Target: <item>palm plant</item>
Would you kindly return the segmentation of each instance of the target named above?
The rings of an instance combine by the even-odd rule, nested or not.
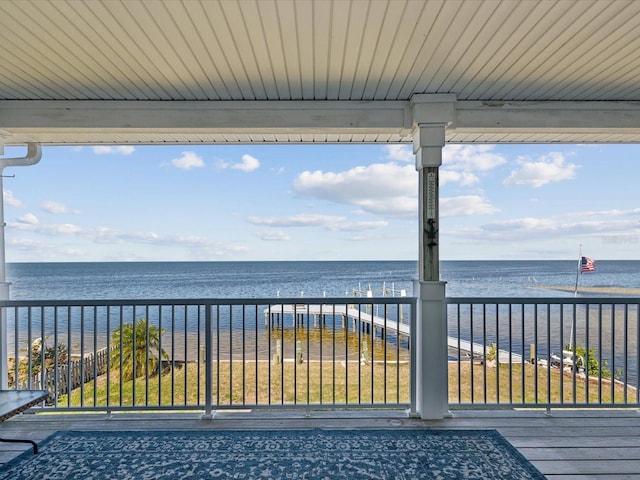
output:
[[[30,374],[32,378],[41,372],[43,364],[46,372],[54,368],[56,361],[58,366],[66,365],[68,358],[67,348],[65,344],[59,344],[56,346],[46,346],[48,337],[43,338],[38,338],[31,343],[30,348],[21,350],[27,355],[20,357],[18,365],[19,377],[19,381],[24,382]],[[10,358],[9,381],[10,385],[15,384],[15,359]],[[44,362],[43,359],[43,352],[44,354]]]
[[[159,358],[168,359],[166,352],[160,348],[160,339],[165,330],[149,324],[148,320],[143,318],[136,321],[135,326],[130,323],[126,323],[114,331],[111,337],[111,343],[113,347],[110,357],[112,368],[119,368],[122,361],[122,378],[128,381],[147,374],[152,375],[157,372],[160,364]]]

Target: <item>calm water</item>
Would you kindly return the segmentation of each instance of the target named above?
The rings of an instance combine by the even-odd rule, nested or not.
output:
[[[13,299],[45,300],[50,299],[171,299],[206,298],[273,298],[278,294],[283,297],[352,296],[354,290],[372,289],[375,296],[381,296],[383,287],[398,292],[403,289],[411,296],[413,280],[417,277],[417,262],[398,261],[353,262],[168,262],[146,263],[53,263],[9,264],[7,271]],[[536,287],[545,285],[575,287],[577,261],[449,261],[442,263],[441,278],[447,282],[447,296],[492,297],[573,297],[573,291],[565,292]],[[580,286],[620,287],[640,289],[640,261],[601,261],[596,263],[596,273],[580,274]],[[71,346],[76,345],[81,326],[81,319],[76,315],[70,319],[70,330],[74,336]],[[624,334],[616,337],[616,365],[623,365],[622,359]],[[97,322],[99,342],[106,342],[105,318],[99,317]],[[634,380],[638,366],[634,351],[626,372]],[[532,339],[529,332],[523,346],[514,345],[513,352],[523,354]],[[92,322],[85,322],[85,342],[90,341],[93,334]],[[560,337],[557,333],[550,351],[561,351]],[[539,337],[539,353],[544,354],[546,337]],[[502,325],[500,343],[505,346],[509,340]],[[566,322],[562,338],[570,339],[570,324]],[[471,339],[468,329],[459,333],[462,339]],[[195,329],[196,318],[189,317],[189,329]],[[552,320],[553,332],[558,332],[558,322],[555,316]],[[230,319],[221,318],[223,329],[230,325]],[[63,320],[60,333],[64,339],[66,324]],[[243,329],[242,325],[234,322],[233,329]],[[178,324],[178,335],[185,330]],[[597,332],[592,332],[592,343],[597,336]],[[26,325],[20,325],[24,336]],[[478,332],[474,341],[483,337]],[[263,328],[261,321],[258,328],[261,333]],[[584,342],[581,332],[578,342]],[[54,334],[47,330],[44,336]],[[605,340],[611,337],[607,332]]]
[[[161,262],[67,263],[30,263],[8,264],[7,277],[11,285],[11,299],[61,299],[206,298],[259,298],[276,296],[311,297],[352,295],[354,289],[372,289],[375,296],[381,295],[383,287],[412,292],[412,282],[417,276],[417,262],[410,261],[334,262]],[[441,277],[447,284],[447,296],[491,296],[560,297],[573,296],[573,292],[563,292],[532,287],[546,285],[574,287],[576,279],[576,261],[443,261],[441,268]],[[590,286],[640,288],[640,261],[597,261],[595,273],[580,275],[580,286]]]

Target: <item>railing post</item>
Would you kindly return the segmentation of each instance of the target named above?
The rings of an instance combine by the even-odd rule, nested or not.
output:
[[[214,416],[212,409],[212,393],[213,395],[212,382],[213,377],[212,373],[213,367],[212,363],[213,359],[212,344],[212,305],[206,303],[205,318],[205,412],[202,417],[202,419],[212,420]]]
[[[410,318],[409,322],[410,328],[409,344],[410,352],[410,402],[409,417],[417,416],[417,332],[417,306],[418,304],[417,299],[412,305],[410,311]]]
[[[416,395],[417,411],[422,419],[441,419],[449,415],[448,406],[448,376],[447,331],[445,293],[445,282],[437,281],[416,281],[414,285],[418,299],[417,311],[416,340],[417,375]]]
[[[0,390],[4,390],[8,389],[8,340],[7,317],[7,307],[0,307]],[[0,300],[9,300],[9,283],[0,280]],[[16,363],[18,360],[18,356],[16,351],[15,355]],[[19,380],[16,377],[16,386]],[[17,328],[17,321],[16,323],[16,330]]]

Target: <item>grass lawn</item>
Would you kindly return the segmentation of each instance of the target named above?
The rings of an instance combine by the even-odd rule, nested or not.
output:
[[[453,404],[483,403],[492,404],[505,403],[524,404],[549,403],[624,403],[624,384],[605,379],[599,384],[598,379],[592,379],[587,383],[585,377],[575,376],[570,372],[562,372],[558,369],[537,368],[531,364],[514,364],[509,368],[509,364],[499,364],[493,367],[461,361],[459,370],[457,363],[449,363],[449,401]],[[629,401],[634,401],[636,390],[628,386],[627,393]],[[458,378],[462,379],[458,388]]]
[[[252,360],[214,363],[212,372],[213,406],[237,406],[310,404],[314,405],[329,404],[369,405],[374,404],[409,404],[410,367],[408,362],[371,362],[367,364],[356,362],[309,361],[302,363],[287,361],[277,364],[272,362]],[[509,366],[505,364],[491,367],[467,362],[450,362],[449,367],[449,400],[451,404],[513,404],[558,403],[597,403],[620,403],[624,401],[624,386],[617,382],[590,380],[587,387],[586,379],[578,377],[574,380],[573,374],[553,369],[549,371],[529,364]],[[172,369],[165,369],[161,375],[121,383],[118,369],[114,370],[74,390],[69,398],[65,395],[58,397],[59,406],[171,406],[186,406],[203,407],[205,400],[205,368],[197,363],[188,363]],[[635,397],[635,390],[628,386],[627,395],[631,402]]]
[[[214,405],[232,405],[329,404],[409,403],[409,362],[391,363],[374,362],[364,364],[354,361],[347,362],[311,361],[299,364],[289,361],[276,364],[265,361],[235,361],[214,363],[212,378]],[[155,406],[186,405],[204,405],[205,393],[205,368],[195,363],[188,364],[149,378],[139,378],[135,381],[120,382],[119,371],[111,371],[109,377],[103,375],[71,393],[70,406],[85,406],[106,406],[109,390],[109,404],[115,406],[146,405]],[[58,405],[67,406],[69,401],[67,395],[59,396]]]

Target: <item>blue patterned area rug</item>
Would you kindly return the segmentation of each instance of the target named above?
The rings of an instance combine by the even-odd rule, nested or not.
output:
[[[303,479],[307,480],[412,479],[503,479],[507,480],[544,479],[543,475],[497,432],[492,430],[319,430],[247,431],[198,430],[194,431],[59,432],[40,444],[40,453],[25,452],[0,470],[0,479],[15,480],[40,479],[54,480],[109,479],[119,480],[134,479]]]

